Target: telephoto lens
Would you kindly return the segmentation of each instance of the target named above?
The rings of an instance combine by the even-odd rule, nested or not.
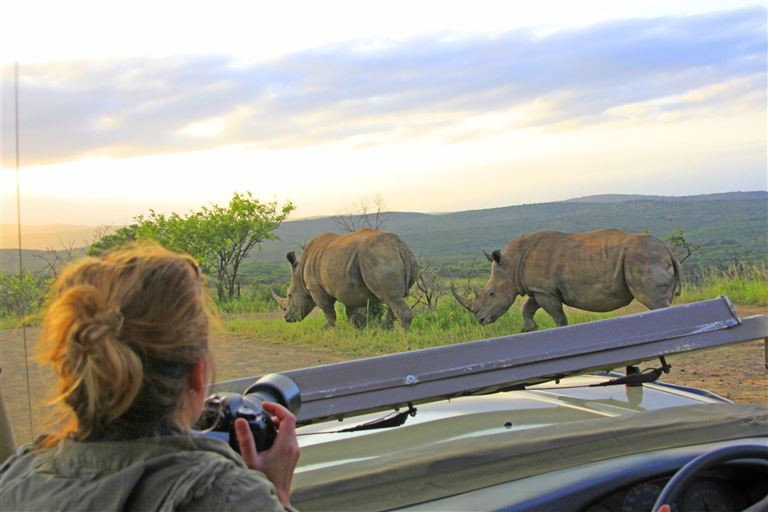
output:
[[[277,403],[284,406],[294,414],[298,414],[301,404],[301,395],[298,386],[289,378],[280,374],[269,374],[259,379],[242,394],[227,392],[216,393],[206,399],[203,413],[194,427],[201,435],[219,438],[226,441],[236,452],[240,452],[234,425],[236,418],[243,418],[247,421],[254,438],[257,451],[261,452],[272,447],[277,432],[269,414],[264,411],[261,404],[265,401]]]

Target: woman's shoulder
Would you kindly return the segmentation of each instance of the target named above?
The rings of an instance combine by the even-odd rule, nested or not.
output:
[[[74,494],[82,494],[91,505],[108,505],[122,496],[131,498],[130,510],[173,510],[196,511],[225,509],[235,511],[258,504],[257,510],[282,510],[272,485],[262,473],[248,469],[237,454],[224,442],[210,439],[177,436],[170,438],[152,438],[129,441],[84,443],[64,442],[54,448],[43,450],[22,449],[3,464],[0,478],[3,482],[1,499],[10,503],[22,488],[34,488],[36,496],[48,496],[52,499],[64,499],[57,489],[50,488],[50,475],[54,475],[56,481],[69,481]],[[17,496],[23,502],[33,498],[25,494]]]
[[[247,468],[236,471],[226,471],[215,475],[211,474],[208,483],[199,480],[191,489],[185,500],[177,509],[182,512],[201,512],[216,509],[224,509],[231,512],[250,510],[257,510],[283,512],[285,509],[278,500],[274,487],[262,473]]]
[[[245,510],[285,511],[278,499],[273,485],[263,473],[247,468],[238,454],[222,441],[206,438],[176,438],[171,442],[178,450],[168,456],[158,474],[159,479],[164,480],[170,475],[164,472],[172,473],[171,479],[175,481],[173,492],[176,496],[174,510],[189,512],[216,510],[222,509],[233,512]]]
[[[185,512],[207,511],[213,509],[225,509],[232,512],[247,510],[284,511],[285,509],[278,500],[274,486],[263,473],[247,468],[238,454],[231,450],[227,444],[219,441],[203,438],[194,438],[195,449],[185,452],[185,456],[189,457],[189,462],[194,463],[194,471],[189,475],[187,488],[183,502],[178,504],[177,510]]]
[[[42,449],[36,448],[34,444],[25,444],[17,448],[15,453],[2,462],[0,466],[0,476],[5,480],[12,477],[16,474],[24,474],[35,470],[39,470],[41,466],[51,465],[53,453],[53,449]]]

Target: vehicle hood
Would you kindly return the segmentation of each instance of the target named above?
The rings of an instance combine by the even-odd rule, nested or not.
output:
[[[302,457],[295,476],[293,501],[301,510],[354,510],[365,504],[365,510],[386,509],[418,503],[563,468],[639,452],[712,441],[766,434],[766,410],[758,407],[737,405],[654,385],[631,388],[620,386],[592,388],[582,386],[606,380],[593,375],[560,381],[560,385],[546,385],[527,390],[461,398],[419,406],[416,415],[399,427],[358,432],[328,432],[372,420],[376,415],[306,426],[299,429]]]

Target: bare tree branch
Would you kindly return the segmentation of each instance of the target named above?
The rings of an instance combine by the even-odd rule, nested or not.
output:
[[[436,309],[440,297],[443,293],[443,287],[440,283],[441,274],[441,270],[436,270],[432,268],[430,263],[426,262],[425,266],[418,276],[415,285],[416,289],[412,294],[415,302],[414,307],[420,304],[429,309]]]
[[[377,194],[371,200],[365,199],[361,199],[356,203],[345,209],[345,213],[333,217],[334,222],[341,227],[344,231],[353,232],[361,229],[368,228],[377,230],[381,228],[385,220],[386,213],[384,212],[386,205],[381,195]]]

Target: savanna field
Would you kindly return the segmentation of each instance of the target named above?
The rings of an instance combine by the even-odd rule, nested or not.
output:
[[[325,319],[318,309],[301,322],[287,324],[273,301],[264,293],[248,295],[221,304],[217,307],[220,319],[212,341],[216,380],[220,381],[410,350],[415,350],[518,333],[522,325],[521,299],[493,324],[481,325],[449,295],[447,282],[439,284],[428,308],[418,290],[411,291],[416,296],[409,299],[416,314],[408,332],[399,328],[385,329],[380,326],[384,310],[378,307],[369,312],[369,326],[359,330],[347,323],[342,308],[337,305],[337,325],[332,329],[325,327]],[[710,350],[670,356],[671,373],[663,375],[661,380],[710,390],[734,401],[768,406],[768,377],[765,343],[760,340]],[[37,434],[44,428],[46,395],[51,385],[51,375],[31,362],[25,369],[24,359],[33,355],[39,320],[34,316],[28,319],[28,326],[22,333],[18,319],[5,317],[0,342],[3,399],[12,422],[17,443],[30,440],[30,430]],[[674,300],[674,305],[727,295],[734,303],[738,314],[744,317],[756,314],[768,314],[768,271],[764,266],[753,266],[712,270],[695,285],[685,284],[681,295]],[[571,324],[593,321],[646,310],[642,305],[634,302],[624,308],[608,313],[591,313],[566,307],[566,313]],[[535,318],[541,329],[554,328],[554,321],[540,309]],[[644,367],[658,367],[657,362],[649,361]],[[28,403],[33,403],[31,427]],[[29,396],[27,390],[27,378],[30,384]]]

